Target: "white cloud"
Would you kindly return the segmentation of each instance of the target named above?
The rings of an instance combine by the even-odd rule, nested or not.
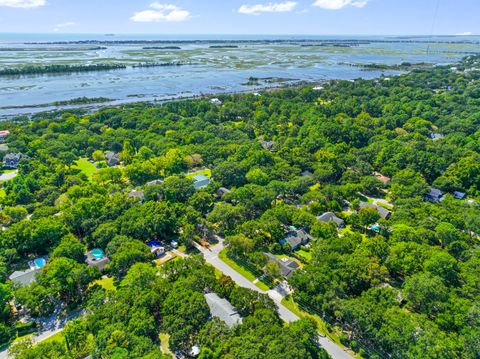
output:
[[[345,7],[350,6],[356,7],[358,8],[362,8],[367,5],[370,0],[316,0],[313,4],[313,6],[319,7],[324,9],[333,10],[339,10]]]
[[[23,8],[33,8],[40,7],[46,5],[46,0],[0,0],[0,7],[4,7]]]
[[[297,2],[291,1],[285,1],[287,2],[275,3],[260,4],[250,5],[243,5],[239,8],[238,12],[242,14],[253,15],[259,15],[262,13],[289,12],[293,10],[297,6]]]
[[[66,23],[61,23],[56,25],[53,31],[58,32],[61,30],[62,30],[69,27],[75,26],[77,24],[74,22],[64,22]]]
[[[457,33],[454,35],[459,36],[470,36],[474,34],[471,32],[459,32],[461,33]]]
[[[191,18],[190,12],[172,4],[164,4],[157,2],[150,4],[150,9],[137,12],[129,19],[135,22],[180,22],[188,20]]]

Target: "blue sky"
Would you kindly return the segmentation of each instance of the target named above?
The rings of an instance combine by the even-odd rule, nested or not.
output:
[[[456,34],[480,34],[480,0],[275,0],[269,1],[255,0],[70,0],[0,0],[0,32],[136,33],[163,34],[317,34],[321,35],[346,34],[386,35],[437,34],[449,35]]]

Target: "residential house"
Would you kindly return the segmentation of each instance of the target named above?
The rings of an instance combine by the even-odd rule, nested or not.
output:
[[[6,154],[3,160],[3,165],[5,168],[16,169],[17,169],[19,164],[22,159],[27,158],[29,157],[20,153],[8,153],[10,154]]]
[[[345,225],[344,220],[336,216],[334,213],[330,212],[326,212],[326,213],[316,217],[317,220],[325,223],[334,222],[338,228],[343,228]]]
[[[155,180],[154,180],[146,183],[146,187],[147,186],[161,185],[165,182],[163,180],[159,179]]]
[[[110,151],[111,152],[107,152],[105,155],[106,162],[109,167],[113,167],[119,165],[120,163],[120,159],[119,154],[115,153]]]
[[[365,202],[360,202],[359,207],[360,209],[365,208],[375,208],[380,216],[380,218],[388,220],[389,219],[391,215],[391,211],[383,207],[378,205],[372,204]]]
[[[389,184],[391,180],[391,178],[384,175],[380,173],[377,172],[373,174],[379,181],[383,183],[384,187],[387,187]]]
[[[159,257],[164,255],[166,251],[164,246],[163,246],[158,242],[154,240],[152,240],[146,244],[150,249],[153,254],[157,257]]]
[[[432,187],[430,187],[430,192],[426,195],[425,196],[425,200],[435,203],[442,201],[443,197],[444,197],[442,191],[436,188]]]
[[[133,199],[137,199],[139,202],[143,202],[144,198],[144,191],[142,190],[135,190],[135,189],[130,192],[129,191],[128,197]]]
[[[36,274],[40,272],[39,268],[35,269],[30,269],[26,271],[16,271],[12,273],[9,277],[9,281],[10,280],[15,284],[13,285],[22,286],[27,286],[36,281]]]
[[[229,193],[230,193],[232,192],[228,189],[224,187],[220,187],[217,192],[217,196],[220,198]]]
[[[262,147],[267,150],[271,152],[274,152],[275,150],[275,142],[273,141],[267,141],[263,140],[260,142]]]
[[[264,254],[270,261],[274,261],[278,263],[280,268],[279,273],[286,279],[288,279],[299,267],[298,263],[290,259],[286,258],[279,258],[274,255],[271,253],[264,253]]]
[[[464,198],[466,195],[466,193],[457,191],[455,191],[453,195],[454,195],[454,198],[459,199],[464,199]]]
[[[194,186],[196,190],[201,189],[207,187],[210,183],[210,179],[204,175],[202,174],[200,174],[193,177],[194,181]]]
[[[210,103],[214,105],[218,106],[222,105],[222,103],[218,98],[214,98],[210,100]]]
[[[311,171],[307,170],[306,170],[302,172],[301,175],[303,177],[310,177],[314,174]]]
[[[207,303],[209,307],[211,316],[219,319],[223,321],[227,326],[231,328],[242,323],[242,318],[231,304],[230,302],[223,298],[221,298],[215,293],[208,293],[204,295]]]
[[[431,132],[430,137],[433,141],[437,141],[443,139],[444,137],[444,135],[439,133],[432,133]]]
[[[291,247],[293,251],[297,249],[302,245],[304,245],[308,243],[312,238],[305,230],[301,229],[300,230],[291,228],[291,229],[286,235],[284,239],[280,240],[280,244],[283,245],[288,243]]]
[[[0,130],[0,142],[3,142],[6,138],[7,137],[10,135],[10,131],[6,130],[2,130],[1,132]]]
[[[110,263],[110,259],[106,256],[102,250],[97,248],[90,251],[85,254],[86,256],[86,262],[88,266],[94,266],[98,268],[99,270],[103,270],[108,263]]]

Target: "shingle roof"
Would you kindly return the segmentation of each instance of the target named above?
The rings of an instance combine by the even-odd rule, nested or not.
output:
[[[210,309],[211,316],[218,318],[226,323],[229,328],[242,323],[242,319],[233,306],[225,299],[221,298],[215,293],[209,293],[205,294],[205,298]]]
[[[282,259],[277,257],[271,253],[266,252],[268,253],[264,253],[266,257],[270,260],[277,262],[280,266],[280,270],[279,271],[282,276],[288,279],[299,266],[296,262],[290,259],[286,258]]]
[[[288,232],[283,240],[283,242],[288,242],[292,248],[293,249],[294,249],[303,244],[305,244],[313,238],[304,230],[302,229],[298,230],[293,230],[289,232]]]
[[[334,222],[337,226],[341,226],[345,223],[344,222],[341,218],[337,217],[334,213],[330,212],[327,212],[317,217],[316,218],[316,219],[325,223]]]
[[[365,202],[360,202],[359,207],[361,208],[359,209],[366,208],[372,208],[376,209],[378,213],[382,219],[389,219],[387,218],[391,215],[391,211],[381,206],[376,205]]]

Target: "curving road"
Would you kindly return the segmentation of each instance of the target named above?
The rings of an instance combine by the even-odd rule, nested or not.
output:
[[[262,290],[228,265],[219,258],[219,252],[225,248],[223,244],[223,239],[219,238],[219,243],[211,248],[207,249],[195,243],[196,248],[202,253],[207,263],[210,264],[232,279],[237,285],[268,295],[275,302],[278,307],[279,316],[286,322],[291,322],[301,319],[281,303],[283,296],[282,294],[275,290],[264,291]],[[327,337],[319,337],[319,343],[329,354],[334,359],[352,359],[353,357],[341,347],[332,341]]]

